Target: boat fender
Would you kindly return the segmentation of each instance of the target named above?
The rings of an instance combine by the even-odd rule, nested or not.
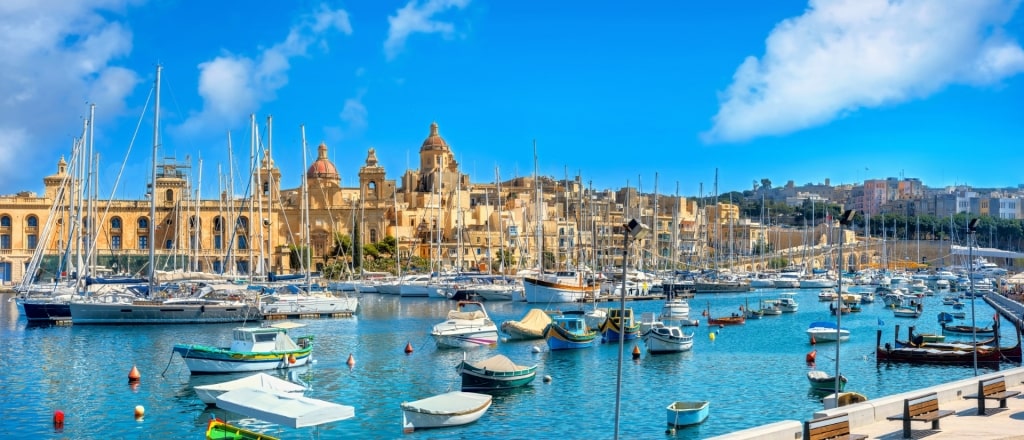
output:
[[[205,305],[201,305],[200,310],[201,313],[204,313],[205,311]]]
[[[294,364],[296,361],[295,355],[294,354],[290,354],[288,357],[288,363],[290,364]]]

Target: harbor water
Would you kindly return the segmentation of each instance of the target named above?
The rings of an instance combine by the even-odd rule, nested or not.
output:
[[[310,386],[307,396],[355,407],[355,418],[311,428],[288,429],[203,405],[191,387],[230,380],[247,374],[192,376],[171,347],[177,343],[228,344],[233,325],[29,326],[8,293],[0,296],[0,432],[6,438],[134,439],[201,438],[208,420],[215,416],[244,427],[287,439],[382,438],[428,439],[441,438],[612,438],[614,432],[619,344],[609,343],[586,349],[549,352],[543,340],[508,342],[467,351],[437,349],[428,332],[456,303],[444,300],[369,294],[361,297],[359,314],[351,318],[300,320],[306,327],[292,331],[292,335],[315,334],[314,364],[290,374]],[[699,295],[690,301],[691,317],[701,319],[701,326],[684,329],[696,335],[692,352],[631,358],[634,344],[643,349],[642,341],[626,341],[623,356],[619,433],[624,438],[704,438],[786,419],[806,420],[823,407],[819,395],[809,389],[805,355],[817,349],[817,369],[835,373],[835,343],[810,344],[806,329],[813,321],[834,321],[827,302],[818,302],[816,290],[785,290],[798,293],[799,311],[722,328],[708,328],[700,312],[709,307],[712,317],[738,313],[740,306],[756,307],[760,299],[775,299],[783,290],[768,290],[737,294]],[[883,330],[882,343],[891,342],[896,323],[904,340],[907,326],[916,325],[918,333],[941,333],[935,316],[952,308],[941,304],[941,294],[924,299],[924,312],[919,319],[897,318],[879,301],[842,317],[842,326],[851,331],[851,339],[839,345],[840,370],[849,380],[845,390],[878,397],[974,376],[973,367],[875,364],[876,330]],[[400,403],[461,388],[456,368],[461,359],[478,360],[502,353],[519,365],[539,365],[537,379],[525,388],[496,395],[489,411],[474,424],[402,434]],[[666,406],[677,400],[710,400],[710,416],[703,424],[666,434]],[[485,305],[494,322],[521,318],[534,304],[489,301]],[[978,327],[992,324],[994,310],[979,298],[974,304]],[[628,302],[638,319],[643,312],[659,312],[662,300]],[[1017,343],[1013,327],[1004,321],[1001,346]],[[55,430],[52,418],[57,409],[66,414],[63,430]],[[129,385],[128,373],[135,365],[143,376],[136,386]],[[557,304],[538,308],[587,309],[596,305]],[[967,319],[954,324],[971,325],[971,302],[967,299]],[[133,410],[141,404],[146,411],[137,421]],[[618,302],[598,303],[596,307],[618,307]],[[414,349],[410,355],[403,352],[408,343]],[[351,353],[356,364],[345,364]],[[288,372],[272,372],[285,379]]]

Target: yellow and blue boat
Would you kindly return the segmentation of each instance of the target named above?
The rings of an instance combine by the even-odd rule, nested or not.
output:
[[[544,329],[544,337],[550,350],[555,350],[585,348],[593,346],[597,338],[598,332],[592,329],[587,326],[582,311],[572,311],[570,312],[565,312],[561,315],[552,317],[552,322]]]
[[[286,322],[264,327],[241,327],[233,329],[233,338],[230,347],[217,347],[195,344],[176,344],[172,351],[181,355],[192,374],[229,373],[292,368],[308,364],[312,357],[313,343],[313,336],[303,336],[293,340],[288,334],[288,330],[304,326],[300,324]]]

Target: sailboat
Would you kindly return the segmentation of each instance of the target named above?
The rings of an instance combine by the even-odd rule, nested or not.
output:
[[[149,283],[147,288],[128,289],[118,292],[75,300],[70,303],[70,313],[74,324],[138,324],[156,323],[165,324],[243,322],[261,319],[258,305],[246,300],[245,286],[223,285],[216,288],[212,284],[198,283],[183,283],[161,286],[156,286],[155,246],[151,245],[149,249]],[[157,177],[157,159],[159,140],[160,76],[162,67],[157,65],[155,85],[155,103],[152,166],[152,182],[155,188]],[[156,219],[156,197],[150,197],[150,219]],[[155,244],[155,228],[149,228],[148,243]]]

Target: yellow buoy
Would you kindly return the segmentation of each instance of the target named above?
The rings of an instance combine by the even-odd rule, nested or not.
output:
[[[711,332],[710,334],[709,332],[709,338],[711,341],[715,341],[716,337],[716,336],[715,332]]]

